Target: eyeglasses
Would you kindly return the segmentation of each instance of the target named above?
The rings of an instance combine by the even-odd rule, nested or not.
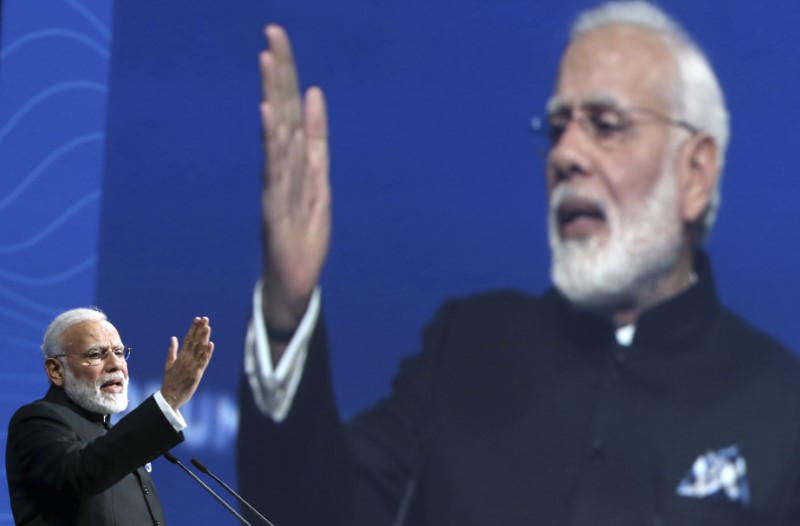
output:
[[[100,349],[92,349],[86,352],[72,353],[82,357],[84,361],[87,365],[94,366],[104,362],[112,353],[117,360],[128,361],[132,351],[132,347],[127,347],[110,350],[106,348]],[[52,356],[56,358],[66,357],[66,354],[57,354]]]
[[[534,117],[531,122],[532,131],[538,136],[543,136],[548,140],[547,151],[558,144],[571,122],[576,122],[581,128],[597,145],[606,150],[611,150],[623,143],[635,126],[646,123],[648,119],[652,122],[665,124],[679,127],[689,131],[692,135],[699,133],[700,129],[687,121],[670,117],[652,109],[640,107],[630,107],[624,108],[606,104],[588,104],[581,106],[579,114],[568,106],[560,107],[549,113],[546,120],[540,117]]]

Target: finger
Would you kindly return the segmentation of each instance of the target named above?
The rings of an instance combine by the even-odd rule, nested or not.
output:
[[[278,217],[291,211],[292,203],[296,203],[303,196],[304,185],[307,180],[306,173],[308,156],[307,141],[302,128],[298,127],[294,128],[291,136],[286,135],[291,131],[288,126],[280,126],[273,133],[268,134],[266,147],[267,153],[267,166],[264,176],[264,189],[269,191],[264,197],[271,200],[271,205],[267,209]],[[272,119],[274,115],[273,111],[268,111],[268,118]]]
[[[259,54],[259,64],[262,93],[262,99],[266,101],[268,98],[268,79],[272,75],[273,65],[273,60],[271,52],[267,50],[262,50]]]
[[[278,132],[273,126],[274,114],[272,105],[265,100],[260,106],[262,125],[262,134],[263,148],[266,156],[267,162],[263,171],[263,190],[272,189],[281,183],[286,184],[292,165],[292,147],[284,133],[289,129],[284,126],[282,132]]]
[[[329,159],[327,114],[324,94],[320,88],[312,87],[307,91],[304,104],[305,112],[304,119],[305,123],[306,161],[316,191],[312,194],[318,198],[323,195],[327,203],[327,194]]]
[[[170,340],[170,344],[167,355],[167,365],[171,364],[177,359],[178,341],[177,337],[172,336]]]
[[[270,105],[267,101],[263,101],[260,105],[259,109],[260,111],[262,130],[262,143],[264,152],[267,153],[268,151],[268,144],[269,130],[271,119],[271,109]]]
[[[263,186],[265,190],[279,183],[287,184],[287,177],[291,176],[292,170],[303,165],[297,164],[297,156],[295,152],[303,147],[298,141],[303,142],[302,131],[299,120],[287,119],[287,111],[279,109],[288,103],[279,100],[275,102],[264,100],[260,106],[263,148],[266,155],[267,163],[266,168],[263,173]]]
[[[209,318],[205,317],[204,320],[206,325],[207,331],[204,340],[205,345],[210,343],[210,338],[212,331]]]
[[[211,329],[209,317],[204,316],[200,318],[202,325],[202,330],[203,334],[204,342],[207,343],[211,333]]]
[[[212,356],[215,346],[213,342],[209,341],[207,345],[203,346],[205,351],[202,356],[202,362],[204,369],[208,364]]]
[[[277,95],[286,95],[296,98],[298,94],[298,84],[296,68],[292,50],[288,36],[282,27],[271,23],[266,27],[265,32],[269,48],[267,55],[272,59],[268,65],[266,79],[266,88],[267,98]]]
[[[195,346],[199,347],[201,349],[206,346],[207,346],[210,340],[211,331],[211,327],[207,324],[207,320],[205,320],[205,324],[199,328],[196,334],[196,339],[194,342]]]
[[[181,348],[183,350],[190,346],[192,342],[196,339],[197,332],[201,326],[202,321],[199,317],[195,317],[192,322],[183,340]]]
[[[286,145],[297,129],[301,127],[301,118],[300,95],[298,88],[297,73],[289,39],[282,27],[275,25],[268,25],[265,31],[269,45],[269,50],[262,54],[261,62],[262,68],[262,88],[265,94],[263,99],[269,102],[272,109],[272,117],[267,128],[267,135],[275,139],[278,146]]]
[[[208,341],[201,344],[197,344],[190,353],[186,354],[191,357],[192,368],[194,366],[201,375],[210,361],[214,348],[213,342]],[[199,377],[197,379],[199,382]]]
[[[181,353],[186,353],[192,356],[197,355],[199,351],[198,347],[203,345],[207,342],[210,332],[210,328],[208,324],[208,318],[204,318],[196,317],[185,337],[181,349]]]
[[[273,24],[266,27],[265,32],[268,41],[269,49],[266,53],[262,53],[262,85],[265,95],[265,100],[269,100],[275,110],[274,130],[281,131],[283,125],[291,128],[299,126],[301,113],[297,73],[291,46],[287,35],[282,27]],[[291,135],[290,129],[287,134]]]
[[[281,114],[279,103],[275,103],[265,100],[260,104],[259,108],[261,116],[263,148],[270,162],[279,161],[285,156],[289,149],[289,144],[293,134],[302,129],[300,126],[300,121],[290,124]]]
[[[196,335],[197,339],[193,340],[187,350],[187,359],[195,360],[199,360],[201,363],[207,360],[206,356],[209,343],[210,330],[206,327],[199,331]]]
[[[315,140],[322,140],[327,141],[328,135],[327,110],[325,98],[322,89],[316,86],[312,86],[306,92],[304,104],[305,114],[304,112],[305,132],[308,138]]]
[[[192,343],[195,345],[203,344],[207,343],[208,339],[210,335],[210,326],[207,317],[196,318],[198,319],[193,327],[194,331],[192,337]]]

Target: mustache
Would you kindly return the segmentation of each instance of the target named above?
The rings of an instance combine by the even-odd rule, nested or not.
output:
[[[585,187],[566,184],[559,184],[550,195],[548,204],[550,214],[557,214],[560,207],[567,201],[581,201],[595,207],[603,214],[607,213],[607,204],[605,200],[600,197],[594,192],[587,189]]]
[[[119,381],[123,386],[123,387],[127,387],[129,381],[121,371],[116,371],[116,372],[105,374],[95,381],[95,386],[98,390],[107,383]]]

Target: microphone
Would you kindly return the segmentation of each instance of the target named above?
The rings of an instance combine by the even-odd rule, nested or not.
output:
[[[269,526],[273,526],[275,525],[266,518],[242,497],[223,481],[215,475],[203,464],[195,458],[191,458],[191,463],[199,470],[203,473],[209,476],[224,488],[229,493],[237,499],[242,504],[259,517],[263,522]]]
[[[235,510],[216,493],[207,485],[194,473],[189,469],[176,457],[171,452],[167,451],[162,454],[168,461],[179,466],[182,469],[208,492],[243,524],[246,526],[253,526],[247,521]]]

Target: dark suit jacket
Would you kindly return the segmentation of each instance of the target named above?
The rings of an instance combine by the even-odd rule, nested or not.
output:
[[[361,526],[393,525],[397,513],[404,514],[408,525],[595,526],[665,525],[670,526],[756,526],[800,524],[800,367],[795,355],[718,304],[709,266],[701,255],[696,270],[700,281],[684,293],[646,312],[639,320],[633,345],[624,349],[617,344],[613,328],[603,320],[575,310],[553,290],[542,298],[514,292],[498,292],[447,303],[424,333],[422,352],[403,363],[388,397],[347,424],[339,422],[333,398],[322,326],[317,329],[302,381],[287,421],[278,425],[258,414],[246,385],[242,391],[239,467],[241,490],[277,524]],[[747,466],[748,505],[717,494],[699,498],[679,495],[678,489],[700,455],[737,445]]]
[[[45,398],[22,407],[13,416],[9,425],[6,455],[6,469],[12,510],[17,525],[127,525],[164,524],[163,512],[151,477],[142,466],[184,439],[169,423],[152,397],[130,412],[107,432],[103,425],[103,417],[86,411],[72,403],[58,387],[51,386]]]

